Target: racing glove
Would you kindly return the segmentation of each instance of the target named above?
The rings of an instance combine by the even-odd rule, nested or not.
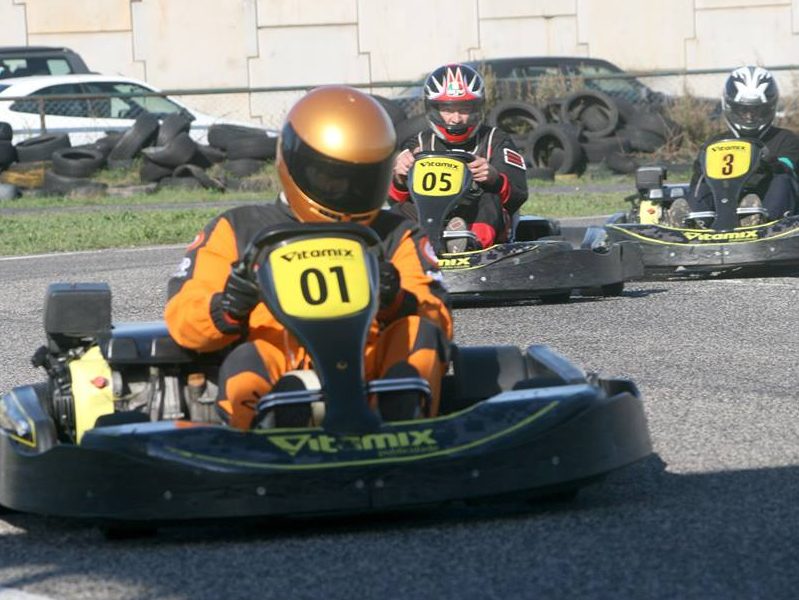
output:
[[[228,316],[237,321],[244,321],[249,315],[258,303],[260,299],[260,294],[257,285],[245,275],[240,273],[236,269],[232,269],[225,285],[221,301],[221,308]]]
[[[391,307],[401,292],[400,281],[400,275],[397,269],[391,262],[385,261],[379,262],[379,294],[380,302],[379,306],[381,310]]]

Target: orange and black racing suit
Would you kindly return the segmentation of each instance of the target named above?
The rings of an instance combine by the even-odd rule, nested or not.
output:
[[[482,194],[464,198],[451,215],[464,218],[483,246],[488,248],[495,240],[506,241],[511,218],[528,198],[528,192],[525,161],[510,137],[507,133],[495,127],[481,125],[475,135],[463,145],[449,145],[428,129],[403,141],[401,151],[437,151],[457,149],[485,158],[498,172],[498,178],[492,185],[480,184]],[[392,179],[389,195],[390,199],[399,204],[400,212],[413,219],[417,218],[413,206],[405,201],[409,199],[407,187],[399,185]]]
[[[296,220],[287,204],[278,203],[238,207],[227,211],[210,222],[191,244],[178,270],[169,281],[169,299],[165,311],[166,323],[170,334],[181,346],[201,352],[210,352],[238,343],[220,367],[219,405],[234,427],[250,428],[258,399],[269,391],[286,371],[309,367],[309,357],[297,341],[275,318],[263,303],[259,303],[252,312],[247,323],[239,324],[222,311],[220,302],[231,267],[257,233],[267,226]],[[382,239],[385,256],[399,272],[401,290],[391,306],[381,309],[369,330],[365,355],[366,378],[420,376],[429,382],[434,395],[428,414],[437,415],[441,380],[445,371],[452,332],[451,315],[432,248],[414,224],[398,215],[384,209],[370,225]]]

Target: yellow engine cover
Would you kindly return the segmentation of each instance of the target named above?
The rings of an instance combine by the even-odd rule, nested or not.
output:
[[[80,358],[69,362],[69,368],[71,377],[77,442],[79,443],[85,431],[93,428],[98,417],[114,412],[112,374],[110,366],[101,353],[99,347],[94,346]]]
[[[648,200],[643,200],[640,202],[639,213],[639,220],[641,224],[658,224],[662,216],[662,205]]]

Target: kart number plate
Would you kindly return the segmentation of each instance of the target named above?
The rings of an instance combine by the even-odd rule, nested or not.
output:
[[[751,143],[744,141],[726,141],[709,145],[706,151],[706,176],[712,179],[730,179],[743,176],[749,171],[751,159]]]
[[[290,316],[307,319],[323,319],[338,318],[356,314],[368,306],[371,295],[370,281],[362,244],[354,240],[339,238],[313,238],[289,243],[273,251],[268,258],[272,272],[276,296],[283,311]]]
[[[413,182],[413,191],[418,195],[442,197],[443,196],[452,196],[459,193],[462,187],[465,165],[460,159],[438,158],[424,158],[417,160],[414,165]]]

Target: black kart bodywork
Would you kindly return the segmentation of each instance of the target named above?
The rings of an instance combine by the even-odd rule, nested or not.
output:
[[[788,275],[799,273],[799,215],[787,216],[780,220],[740,227],[740,218],[764,212],[760,209],[739,208],[738,203],[748,180],[762,169],[762,145],[744,140],[724,140],[710,146],[703,158],[705,178],[713,193],[715,210],[707,213],[690,213],[683,227],[666,225],[666,213],[675,199],[686,197],[691,191],[688,184],[664,184],[666,169],[659,167],[640,168],[636,178],[638,194],[629,198],[634,202],[631,211],[614,214],[606,225],[608,239],[615,241],[633,241],[639,244],[644,262],[646,278],[740,277],[747,276]],[[731,152],[735,160],[745,161],[744,166],[726,175],[708,168],[707,163],[713,152]]]
[[[358,273],[343,267],[348,301],[326,309],[328,325],[344,318],[345,330],[307,324],[283,301],[294,271],[284,271],[285,283],[270,279],[270,251],[295,258],[310,248],[352,248],[358,226],[339,226],[335,231],[321,226],[292,246],[294,238],[275,239],[259,263],[258,277],[265,301],[308,346],[318,370],[320,386],[302,391],[273,392],[258,402],[258,419],[284,407],[301,403],[324,404],[323,417],[309,426],[233,429],[216,416],[214,404],[220,354],[200,355],[177,346],[161,322],[110,325],[110,289],[100,284],[51,285],[44,310],[48,343],[34,359],[49,372],[47,383],[17,387],[0,397],[0,506],[33,513],[138,524],[205,518],[359,513],[513,494],[529,497],[579,488],[652,453],[641,397],[632,381],[589,376],[544,346],[532,346],[524,352],[512,346],[452,347],[452,369],[443,382],[441,413],[438,417],[386,423],[367,407],[366,394],[401,389],[425,389],[422,380],[378,380],[364,384],[362,364],[348,365],[348,339],[360,344],[353,320],[361,318],[367,328],[376,305],[376,262],[366,257],[366,275],[371,283],[367,305],[345,315],[342,306],[358,296]],[[331,265],[344,265],[348,259],[335,256]],[[330,386],[350,391],[344,394],[328,391]],[[314,258],[314,268],[327,264]]]
[[[621,294],[625,282],[644,275],[638,244],[611,242],[602,227],[588,227],[577,241],[564,233],[557,222],[543,217],[525,216],[514,218],[510,240],[479,251],[447,253],[446,240],[474,235],[470,232],[445,231],[447,217],[455,207],[471,195],[471,175],[465,164],[475,158],[469,153],[450,151],[442,153],[420,153],[408,176],[411,197],[418,213],[418,218],[436,253],[446,286],[455,305],[498,302],[539,298],[545,301],[565,301],[578,289],[585,295],[613,296]]]

